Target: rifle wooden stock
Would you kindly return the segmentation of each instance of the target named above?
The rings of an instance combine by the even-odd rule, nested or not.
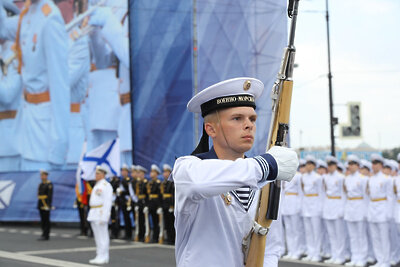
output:
[[[293,81],[284,81],[281,88],[281,93],[278,101],[278,111],[276,115],[277,117],[273,126],[271,142],[268,144],[268,148],[274,145],[277,139],[279,125],[286,124],[286,126],[289,122],[291,101],[292,95]],[[265,250],[266,236],[259,235],[253,232],[252,234],[249,252],[246,264],[246,267],[262,267],[263,265]],[[274,184],[268,184],[261,189],[260,196],[260,202],[259,212],[257,213],[256,220],[261,226],[268,228],[271,226],[273,219],[267,219],[265,215],[266,215],[268,210],[268,206],[272,204],[274,206],[279,205],[279,201],[276,203],[269,203],[270,188]]]

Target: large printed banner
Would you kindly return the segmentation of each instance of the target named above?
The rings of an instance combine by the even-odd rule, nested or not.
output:
[[[38,187],[41,182],[39,172],[19,172],[17,173],[0,173],[0,221],[40,221],[39,214],[37,207],[38,199],[37,200]],[[55,209],[51,211],[51,222],[78,222],[79,220],[77,209],[73,208],[75,197],[75,172],[71,171],[52,171],[49,175],[49,179],[53,184],[53,198],[52,205]]]

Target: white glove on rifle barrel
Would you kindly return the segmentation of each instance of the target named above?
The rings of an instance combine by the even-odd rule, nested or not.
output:
[[[278,173],[276,179],[290,182],[296,173],[297,169],[298,169],[299,163],[298,157],[296,152],[289,148],[277,146],[273,146],[270,150],[267,151],[267,154],[270,154],[275,160],[277,164],[278,169]]]

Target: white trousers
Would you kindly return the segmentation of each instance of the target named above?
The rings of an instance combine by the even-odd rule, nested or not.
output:
[[[349,236],[350,240],[351,258],[351,262],[365,264],[366,262],[368,251],[368,243],[367,237],[366,222],[362,221],[353,222],[349,221],[346,221]]]
[[[378,223],[374,223],[370,222],[369,225],[370,229],[371,237],[374,253],[376,257],[377,263],[380,267],[390,267],[390,245],[389,226],[389,222]]]
[[[307,248],[307,255],[312,258],[315,258],[320,259],[320,255],[322,243],[322,231],[321,233],[322,225],[322,221],[320,217],[303,217],[304,221],[304,225],[306,238]]]
[[[299,257],[302,253],[300,249],[300,238],[301,230],[299,226],[300,217],[298,213],[293,215],[285,215],[283,216],[285,229],[285,236],[287,247],[288,255]]]
[[[391,252],[390,261],[399,262],[400,258],[400,238],[398,230],[397,232],[397,227],[395,222],[393,221],[395,220],[390,220],[389,232],[390,234],[390,242]]]
[[[332,258],[334,260],[339,260],[344,262],[345,258],[346,242],[346,233],[345,224],[343,220],[344,219],[338,219],[334,220],[325,220],[326,225],[330,244],[331,244],[331,248]]]
[[[108,228],[108,224],[104,222],[93,221],[92,220],[91,225],[93,232],[96,245],[96,258],[99,259],[104,260],[108,260],[109,258],[109,244],[110,242]]]

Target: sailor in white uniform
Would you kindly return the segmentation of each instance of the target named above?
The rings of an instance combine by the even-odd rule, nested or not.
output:
[[[321,256],[320,256],[322,245],[322,222],[321,218],[322,212],[322,202],[323,198],[321,194],[323,193],[322,186],[322,177],[314,171],[316,164],[316,160],[313,156],[309,155],[306,158],[306,173],[303,174],[301,180],[303,193],[304,197],[302,203],[302,213],[304,224],[307,247],[307,256],[301,260],[317,262],[321,260]]]
[[[390,238],[389,234],[390,206],[390,196],[393,191],[392,183],[388,177],[382,173],[384,159],[378,154],[372,154],[371,157],[373,174],[368,181],[367,192],[369,196],[367,218],[369,225],[373,247],[377,262],[374,266],[390,267]]]
[[[110,218],[111,212],[113,189],[109,182],[105,181],[105,176],[107,173],[106,169],[100,166],[97,166],[96,171],[96,183],[92,190],[89,204],[90,208],[87,219],[91,224],[95,240],[96,246],[96,257],[88,262],[94,264],[105,264],[109,262],[109,242],[108,223]]]
[[[390,253],[390,265],[396,265],[399,260],[399,238],[397,228],[393,217],[394,213],[393,211],[395,206],[395,197],[394,190],[390,190],[388,193],[388,202],[389,214],[388,221],[389,225],[390,247],[391,252]],[[393,189],[394,188],[395,176],[397,176],[397,162],[387,159],[384,160],[382,173],[386,176],[390,183],[389,187]]]
[[[202,138],[193,155],[181,157],[177,159],[173,168],[172,177],[175,183],[175,211],[176,245],[175,250],[177,266],[244,266],[244,256],[242,252],[242,240],[250,231],[254,225],[257,197],[261,188],[270,181],[277,179],[290,181],[295,174],[298,164],[297,154],[288,148],[278,147],[271,148],[268,153],[252,158],[246,158],[243,154],[252,147],[254,139],[256,118],[255,107],[255,101],[262,93],[264,86],[262,82],[253,78],[236,78],[221,82],[211,86],[194,96],[188,104],[188,110],[192,112],[201,113],[204,118],[204,129]],[[208,141],[210,135],[213,141],[213,147],[209,150]]]
[[[351,261],[345,264],[347,266],[364,266],[366,262],[368,250],[367,233],[365,220],[366,214],[366,189],[367,179],[363,178],[359,172],[360,159],[354,155],[350,155],[348,158],[348,169],[349,175],[345,178],[344,187],[347,199],[345,204],[344,217],[347,227],[350,239]]]
[[[303,231],[300,227],[299,221],[301,220],[300,214],[301,208],[302,195],[301,184],[301,177],[305,170],[305,160],[301,158],[298,171],[294,177],[291,182],[287,183],[288,182],[283,183],[284,198],[282,200],[281,211],[283,218],[285,229],[285,233],[287,248],[287,255],[282,258],[288,259],[300,259],[302,252],[300,244],[300,238]]]
[[[362,159],[360,161],[360,167],[359,171],[361,175],[363,178],[368,180],[370,177],[372,173],[372,164],[368,160]],[[372,243],[372,241],[369,227],[367,227],[368,250],[367,264],[368,263],[373,264],[376,260],[373,250]],[[366,197],[365,200],[367,204],[368,202],[367,198]]]
[[[338,161],[334,156],[329,156],[325,159],[328,165],[328,174],[323,177],[323,181],[325,193],[325,198],[323,204],[322,216],[325,221],[331,246],[332,258],[326,261],[327,263],[342,264],[345,262],[346,236],[346,228],[343,220],[344,212],[344,193],[343,188],[344,180],[344,176],[337,172],[337,165]]]

